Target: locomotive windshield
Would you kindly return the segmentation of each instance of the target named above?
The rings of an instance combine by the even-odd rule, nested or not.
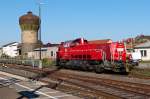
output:
[[[70,41],[65,41],[63,44],[64,47],[70,47],[71,44],[73,40],[68,40]]]
[[[67,41],[63,43],[63,46],[66,47],[71,47],[82,44],[87,44],[88,42],[88,41],[81,38],[77,38],[79,39],[71,40]],[[83,41],[82,42],[82,40],[83,40]]]

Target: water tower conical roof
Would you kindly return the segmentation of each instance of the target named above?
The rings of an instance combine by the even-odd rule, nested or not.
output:
[[[40,24],[40,20],[39,16],[37,16],[31,13],[33,12],[30,11],[28,12],[26,12],[28,13],[24,15],[19,18],[19,23],[20,25],[24,24],[28,24],[33,25],[31,24],[35,25],[39,25]]]

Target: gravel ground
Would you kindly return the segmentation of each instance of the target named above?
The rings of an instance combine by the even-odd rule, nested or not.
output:
[[[15,91],[17,90],[7,87],[1,87],[0,90],[0,99],[17,99],[19,97],[21,96]],[[22,98],[25,99],[27,98]]]

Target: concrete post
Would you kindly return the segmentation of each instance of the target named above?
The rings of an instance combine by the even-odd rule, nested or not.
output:
[[[42,69],[42,60],[39,60],[39,68]]]

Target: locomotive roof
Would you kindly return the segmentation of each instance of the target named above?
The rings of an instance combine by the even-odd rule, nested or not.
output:
[[[65,41],[64,43],[71,43],[76,41],[81,40],[81,38],[77,38],[77,39]]]
[[[73,40],[68,40],[63,43],[69,43],[75,41]]]
[[[90,45],[91,44],[103,44],[108,43],[112,43],[112,40],[110,39],[104,39],[100,40],[94,40],[88,41]]]

